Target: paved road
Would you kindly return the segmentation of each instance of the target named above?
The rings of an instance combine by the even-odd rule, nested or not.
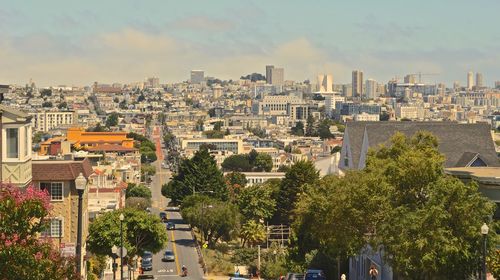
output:
[[[168,202],[166,198],[161,195],[161,186],[168,182],[172,172],[166,170],[160,167],[163,160],[163,153],[161,149],[161,134],[160,127],[154,125],[152,137],[157,147],[157,154],[158,160],[154,163],[156,167],[157,173],[153,178],[151,183],[153,214],[158,215],[160,211],[166,212],[168,218],[176,224],[176,230],[169,230],[169,241],[167,247],[153,257],[153,270],[149,272],[145,272],[145,274],[154,274],[157,279],[168,279],[175,278],[188,280],[189,279],[203,279],[203,274],[199,264],[194,242],[188,225],[184,223],[179,212],[171,211],[164,211]],[[162,262],[161,259],[166,248],[173,251],[176,256],[175,262]],[[184,264],[188,269],[188,277],[180,278],[180,269]]]

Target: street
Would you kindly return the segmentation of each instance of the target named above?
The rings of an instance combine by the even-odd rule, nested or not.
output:
[[[156,150],[158,159],[154,164],[156,168],[156,173],[152,180],[151,186],[152,198],[152,214],[157,215],[161,212],[167,213],[168,220],[175,223],[175,230],[169,230],[169,241],[167,247],[162,250],[153,256],[153,270],[143,274],[153,274],[158,279],[174,277],[175,278],[180,278],[182,264],[188,268],[188,276],[181,279],[203,279],[203,273],[198,262],[198,257],[195,246],[195,243],[191,235],[189,225],[185,224],[179,212],[175,211],[164,211],[168,203],[167,198],[163,197],[161,193],[161,186],[169,181],[171,174],[170,170],[161,168],[161,163],[163,160],[163,152],[161,146],[162,137],[161,128],[158,126],[153,126],[152,139],[156,146]],[[163,262],[161,260],[166,249],[174,251],[175,257],[175,262]]]

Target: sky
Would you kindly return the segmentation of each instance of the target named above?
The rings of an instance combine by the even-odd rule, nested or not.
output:
[[[320,73],[333,73],[334,83],[350,83],[352,69],[364,70],[364,76],[384,83],[397,76],[401,79],[405,74],[421,72],[432,75],[422,75],[423,82],[466,83],[466,72],[482,72],[486,84],[492,86],[495,80],[500,80],[500,0],[360,0],[354,1],[332,0],[198,0],[151,0],[19,1],[0,0],[0,83],[25,84],[31,77],[39,86],[58,85],[89,85],[95,81],[103,83],[143,81],[145,77],[158,76],[162,84],[187,80],[191,69],[204,69],[206,75],[223,79],[235,79],[252,72],[265,73],[265,65],[269,64],[285,68],[285,79],[300,81],[314,78]]]

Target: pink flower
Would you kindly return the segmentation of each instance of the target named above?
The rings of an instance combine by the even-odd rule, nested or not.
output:
[[[41,252],[37,252],[34,256],[37,261],[39,261],[43,256]]]
[[[5,240],[5,246],[8,247],[12,245],[12,241],[8,240]]]

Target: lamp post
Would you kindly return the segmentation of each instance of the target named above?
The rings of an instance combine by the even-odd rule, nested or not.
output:
[[[75,180],[75,185],[78,195],[78,212],[77,235],[76,254],[77,262],[77,272],[81,277],[82,254],[82,214],[83,194],[87,183],[87,179],[86,179],[81,172]]]
[[[483,251],[482,270],[482,280],[486,280],[486,260],[487,242],[487,237],[489,230],[489,228],[487,224],[485,222],[481,227],[481,233],[483,236]]]
[[[123,224],[124,216],[122,212],[119,217],[120,221],[120,277],[121,275],[120,279],[123,279]]]

